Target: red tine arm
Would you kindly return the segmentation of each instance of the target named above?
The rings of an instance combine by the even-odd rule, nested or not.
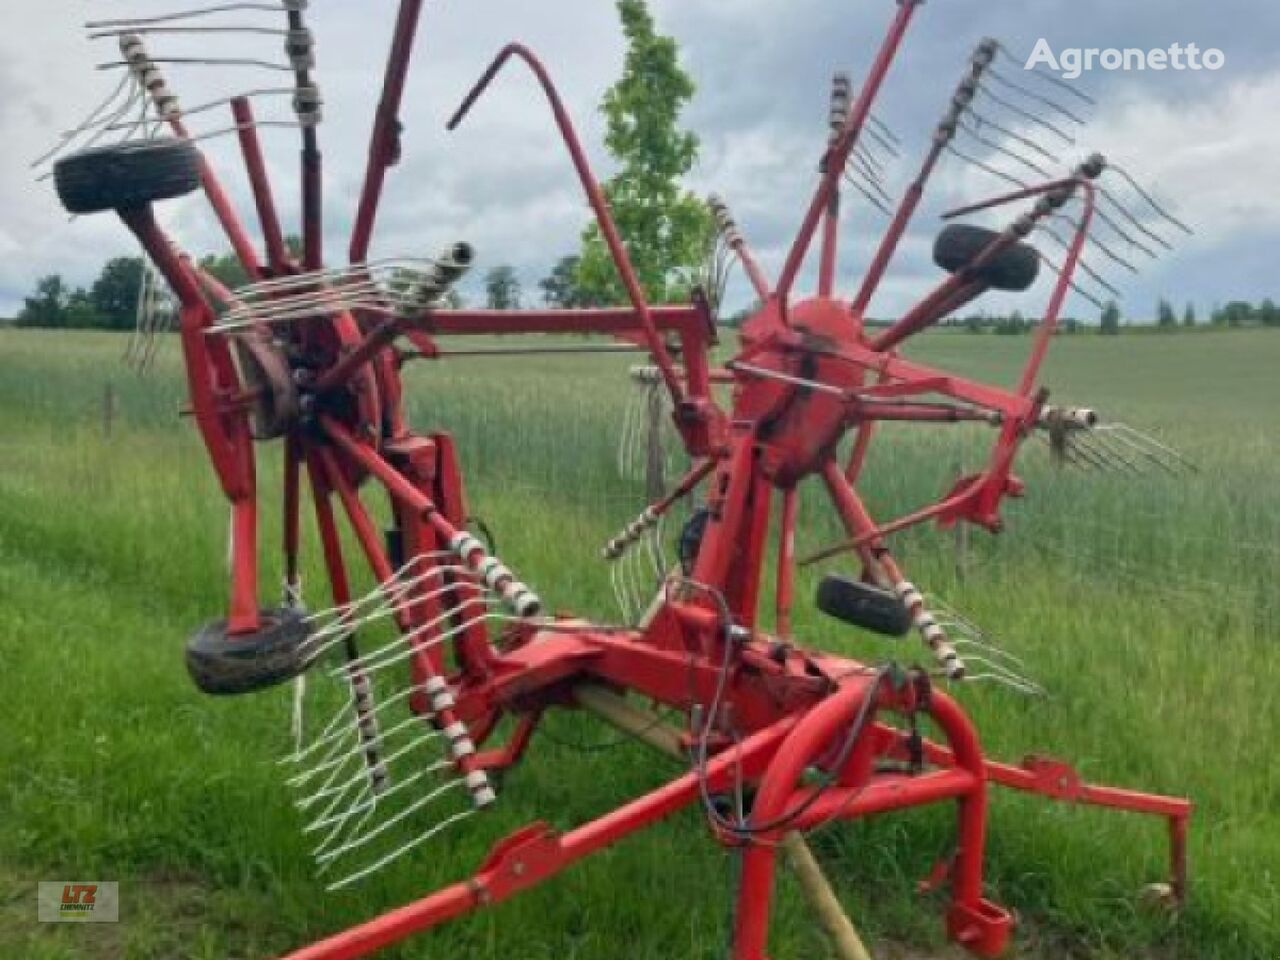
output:
[[[780,301],[786,302],[807,254],[820,221],[839,187],[840,180],[851,152],[858,138],[901,44],[913,15],[922,0],[899,0],[898,10],[887,36],[864,84],[839,137],[834,142],[828,154],[825,171],[788,256],[778,283],[777,294]]]
[[[366,260],[387,171],[398,162],[400,153],[399,126],[399,112],[412,55],[414,41],[423,4],[422,0],[402,0],[399,11],[384,81],[382,98],[378,108],[369,150],[369,158],[349,250],[349,260],[354,263]]]

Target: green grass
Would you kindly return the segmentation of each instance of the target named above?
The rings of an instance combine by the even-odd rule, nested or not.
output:
[[[353,892],[325,896],[314,881],[275,759],[287,749],[288,691],[228,702],[200,697],[181,667],[181,638],[223,606],[226,514],[192,425],[177,418],[184,397],[172,343],[154,377],[139,382],[119,366],[120,337],[0,331],[0,682],[0,958],[265,957],[408,900],[472,870],[496,836],[535,817],[567,827],[663,781],[671,767],[635,746],[584,755],[556,741],[613,736],[565,716],[507,781],[501,813],[432,847]],[[1280,952],[1280,774],[1271,749],[1280,726],[1280,603],[1280,461],[1277,457],[1280,336],[1260,331],[1183,337],[1062,337],[1045,376],[1061,402],[1086,404],[1160,433],[1202,466],[1189,480],[1057,472],[1033,449],[1023,459],[1030,495],[1010,508],[1004,537],[975,536],[966,578],[957,579],[951,537],[930,530],[903,536],[900,548],[914,580],[963,609],[1025,659],[1052,696],[1033,702],[981,685],[963,693],[992,753],[1016,758],[1036,750],[1072,758],[1090,778],[1193,796],[1192,899],[1180,919],[1141,906],[1138,889],[1163,875],[1164,837],[1161,823],[1001,794],[994,801],[989,863],[990,894],[1020,913],[1019,951],[1030,957],[1087,956],[1275,960]],[[640,491],[616,478],[613,449],[628,390],[625,359],[466,360],[414,369],[410,389],[414,423],[458,432],[474,510],[496,530],[503,556],[554,605],[606,618],[615,611],[596,547],[641,506]],[[390,957],[649,958],[722,957],[731,865],[691,811],[613,849],[508,904],[411,941]],[[826,830],[815,841],[857,920],[872,939],[932,952],[940,946],[938,899],[916,897],[912,886],[947,849],[951,818],[939,808]],[[959,466],[976,467],[989,437],[968,428],[886,432],[873,457],[867,497],[882,515],[936,496]],[[124,922],[117,928],[39,928],[34,922],[34,881],[67,877],[122,880]],[[920,357],[1009,382],[1028,343],[1022,338],[938,334],[920,343]],[[790,880],[783,880],[772,949],[778,960],[825,955]],[[802,601],[797,630],[810,642],[872,657],[916,658],[917,648],[868,639],[814,615]],[[836,524],[816,490],[805,490],[802,550],[834,539]],[[102,437],[101,396],[110,381],[120,402],[111,440]],[[276,451],[264,455],[263,489],[275,490]],[[265,498],[265,530],[274,531],[275,497]],[[812,596],[813,574],[804,575],[798,596]]]

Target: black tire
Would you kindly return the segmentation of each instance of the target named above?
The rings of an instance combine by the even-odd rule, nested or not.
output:
[[[304,672],[309,662],[305,654],[305,642],[311,634],[303,612],[287,608],[261,610],[261,628],[254,634],[229,636],[225,619],[204,625],[189,638],[186,651],[186,666],[196,686],[205,693],[220,696],[246,693],[270,687],[293,678]]]
[[[156,201],[180,197],[192,192],[200,186],[200,167],[198,150],[191,142],[177,138],[128,142],[80,151],[61,159],[55,166],[55,183],[60,200],[70,214],[85,214],[144,206]]]
[[[1038,275],[1040,260],[1037,251],[1026,243],[1018,242],[1004,250],[989,262],[973,272],[974,278],[984,283],[991,289],[1018,292],[1028,289],[1035,281]],[[939,234],[934,246],[934,260],[936,265],[952,273],[958,273],[969,267],[1000,234],[994,231],[970,225],[954,224],[947,227]]]
[[[823,578],[818,587],[816,605],[824,613],[849,624],[886,636],[901,637],[909,631],[912,625],[910,612],[895,594],[858,580],[837,574],[829,574]]]

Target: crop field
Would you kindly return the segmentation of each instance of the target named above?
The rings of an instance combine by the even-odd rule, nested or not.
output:
[[[277,760],[290,749],[288,687],[235,701],[205,698],[190,684],[181,661],[184,636],[224,607],[227,515],[193,426],[178,415],[184,399],[176,343],[164,344],[157,371],[142,381],[121,367],[119,335],[0,333],[0,960],[265,958],[407,901],[475,869],[493,839],[534,818],[565,828],[664,781],[672,765],[578,714],[553,717],[523,765],[506,777],[499,807],[352,890],[327,895],[317,882]],[[901,538],[900,554],[913,580],[984,626],[1049,693],[1035,699],[982,683],[961,691],[992,755],[1016,760],[1035,751],[1072,759],[1087,778],[1194,798],[1190,901],[1181,916],[1142,900],[1143,885],[1166,878],[1164,822],[995,793],[989,847],[989,895],[1019,913],[1016,957],[1271,960],[1280,957],[1280,591],[1280,334],[1245,331],[1161,336],[1063,336],[1051,354],[1046,379],[1059,403],[1086,405],[1152,432],[1199,465],[1192,475],[1063,470],[1034,442],[1023,453],[1028,496],[1012,504],[1001,538],[974,532],[963,549],[952,534],[928,529]],[[631,391],[626,356],[460,360],[411,370],[411,412],[416,426],[454,429],[465,460],[472,509],[495,533],[502,555],[555,609],[617,617],[599,545],[644,506],[640,484],[618,478],[616,448]],[[710,960],[724,956],[733,865],[692,809],[502,906],[412,940],[387,956],[418,960]],[[958,957],[942,944],[941,897],[914,886],[948,850],[953,820],[941,807],[822,831],[812,841],[877,957]],[[990,440],[975,427],[887,430],[873,451],[866,488],[872,508],[885,515],[939,495],[959,468],[977,468]],[[69,876],[122,882],[122,922],[114,926],[36,925],[34,882]],[[968,373],[1011,380],[1029,344],[1023,337],[938,334],[921,338],[913,355]],[[874,638],[815,613],[816,567],[797,584],[797,636],[871,660],[920,658],[918,641]],[[776,960],[823,958],[826,947],[785,871],[771,949]],[[801,552],[836,540],[835,518],[815,489],[802,502]],[[278,490],[278,450],[263,451],[263,491]],[[264,531],[278,531],[275,493],[264,494]],[[110,383],[117,403],[107,436],[103,396]],[[311,549],[308,583],[322,584]]]

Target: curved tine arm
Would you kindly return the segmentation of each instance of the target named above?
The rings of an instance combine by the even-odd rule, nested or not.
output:
[[[546,68],[528,48],[513,42],[503,49],[468,94],[447,125],[448,130],[456,129],[507,62],[513,57],[523,60],[532,71],[542,87],[551,107],[556,122],[630,300],[641,322],[645,338],[666,385],[677,405],[682,402],[684,394],[674,363],[659,334],[637,276],[601,188],[593,173],[569,115]]]

